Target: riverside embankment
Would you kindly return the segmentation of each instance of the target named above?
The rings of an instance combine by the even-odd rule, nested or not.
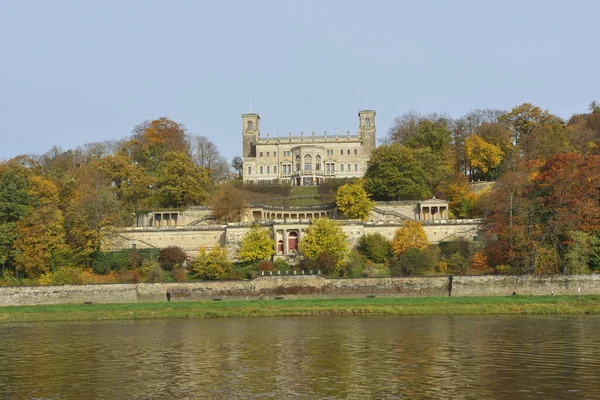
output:
[[[182,302],[218,299],[229,300],[273,299],[277,297],[294,298],[353,298],[370,296],[385,297],[447,297],[451,293],[453,297],[472,296],[509,296],[513,294],[541,296],[548,295],[600,295],[600,275],[557,275],[544,277],[530,276],[461,276],[409,277],[342,279],[329,279],[316,275],[282,276],[262,276],[253,280],[241,281],[213,281],[173,283],[107,284],[15,287],[0,287],[0,306],[42,305],[47,304],[120,303]]]

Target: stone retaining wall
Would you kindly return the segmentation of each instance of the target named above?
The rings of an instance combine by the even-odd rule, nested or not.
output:
[[[317,275],[302,275],[300,276],[270,276],[260,277],[251,281],[213,281],[182,283],[70,285],[57,286],[17,287],[0,287],[0,306],[47,304],[62,304],[92,302],[99,303],[156,302],[166,301],[166,294],[171,292],[171,301],[189,301],[219,298],[226,299],[251,299],[283,296],[292,298],[303,297],[361,297],[370,295],[381,296],[448,296],[448,277],[415,277],[336,279],[327,279]],[[560,294],[577,295],[579,287],[581,294],[600,294],[600,275],[558,275],[544,278],[528,276],[453,276],[452,296],[503,296],[510,295],[514,292],[518,295],[541,295]]]

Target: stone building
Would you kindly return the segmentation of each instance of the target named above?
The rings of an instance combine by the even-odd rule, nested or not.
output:
[[[294,136],[290,133],[282,136],[279,132],[274,136],[267,134],[261,137],[260,126],[260,115],[251,113],[242,115],[243,157],[243,183],[282,183],[297,186],[321,184],[324,180],[332,178],[359,178],[363,176],[371,153],[376,147],[375,110],[363,110],[358,112],[359,126],[357,134],[340,134],[336,131],[332,136],[326,132],[321,136],[315,136],[314,132],[307,134],[303,132],[298,136]]]

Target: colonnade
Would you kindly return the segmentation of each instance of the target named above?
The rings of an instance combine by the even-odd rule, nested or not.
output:
[[[331,211],[292,212],[289,211],[263,211],[263,220],[271,220],[294,219],[306,219],[321,218],[325,217],[329,218],[333,218],[333,212]]]
[[[177,226],[180,219],[180,212],[153,212],[150,221],[150,226],[154,227],[169,226]]]

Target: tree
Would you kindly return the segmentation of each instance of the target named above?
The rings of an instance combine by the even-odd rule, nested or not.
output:
[[[346,184],[338,188],[336,196],[336,204],[339,210],[349,217],[366,221],[373,207],[374,203],[369,197],[363,186],[363,181],[360,180],[355,182]]]
[[[199,278],[206,280],[216,280],[225,278],[230,271],[231,265],[226,250],[217,244],[210,252],[207,252],[206,247],[202,245],[199,249],[199,253],[196,259],[192,261],[191,266],[192,269]]]
[[[589,265],[590,261],[590,257],[593,251],[592,242],[592,235],[584,232],[577,231],[573,231],[568,233],[572,241],[564,257],[565,261],[566,272],[573,274],[589,273],[590,271]]]
[[[426,182],[423,178],[424,173],[422,167],[419,162],[415,157],[414,150],[397,144],[379,146],[371,155],[365,175],[364,182],[365,190],[377,199],[384,200],[415,199],[427,198],[431,196],[431,192]]]
[[[226,182],[221,185],[217,194],[210,199],[209,204],[212,215],[220,222],[240,222],[243,215],[248,206],[246,191],[239,189],[238,186],[231,182]]]
[[[393,251],[396,256],[400,256],[405,251],[410,248],[419,248],[417,249],[425,248],[429,243],[425,232],[420,222],[410,220],[406,220],[401,227],[396,230],[395,235],[391,243]]]
[[[17,165],[10,166],[5,164],[0,166],[0,262],[3,268],[14,265],[14,257],[15,251],[13,244],[17,237],[17,227],[16,223],[29,211],[32,201],[28,191],[27,172],[24,167]]]
[[[68,259],[68,247],[65,243],[64,219],[61,211],[57,206],[59,195],[58,187],[52,182],[40,176],[30,176],[29,181],[29,194],[34,200],[37,207],[31,210],[17,222],[17,240],[13,243],[16,253],[14,257],[17,268],[24,271],[31,277],[36,277],[60,266]]]
[[[243,161],[241,157],[237,156],[235,156],[232,160],[231,165],[232,169],[237,173],[239,179],[241,180],[243,177]]]
[[[269,230],[256,224],[252,226],[242,239],[238,255],[239,261],[246,263],[250,263],[269,259],[273,253],[274,245],[273,239],[271,238]]]
[[[299,247],[300,252],[309,260],[316,260],[320,254],[326,252],[336,258],[336,268],[342,268],[344,264],[344,260],[348,252],[348,246],[346,240],[346,235],[336,222],[327,218],[320,218],[318,219],[313,219],[311,225],[307,228],[305,233],[300,242]]]
[[[392,250],[390,241],[381,234],[377,232],[363,235],[359,238],[357,249],[358,251],[372,261],[376,263],[384,263],[392,256]]]
[[[206,172],[197,167],[191,159],[184,153],[171,152],[164,155],[164,160],[161,164],[156,186],[156,194],[159,204],[164,207],[174,207],[179,208],[188,206],[205,204],[211,185]]]
[[[147,172],[154,174],[166,154],[173,152],[187,154],[189,149],[189,144],[187,138],[187,131],[184,125],[173,121],[165,117],[154,120],[143,122],[134,127],[131,141],[124,143],[123,150],[133,162],[144,167]]]
[[[198,135],[190,135],[189,138],[191,154],[192,158],[198,167],[207,169],[209,177],[214,181],[220,181],[228,178],[229,174],[229,166],[225,158],[220,153],[214,143],[204,136]]]
[[[430,246],[423,248],[409,248],[401,254],[390,261],[390,271],[393,276],[412,275],[421,275],[425,272],[434,268],[437,263],[439,250],[437,250],[436,246]]]
[[[173,271],[177,268],[182,267],[185,262],[188,258],[184,250],[179,247],[175,246],[171,246],[160,249],[158,258],[158,262],[163,270]]]
[[[484,174],[488,174],[489,171],[493,179],[494,176],[493,171],[501,164],[503,152],[499,147],[489,143],[479,136],[475,134],[473,134],[465,140],[465,151],[467,159],[471,167],[479,170]]]

